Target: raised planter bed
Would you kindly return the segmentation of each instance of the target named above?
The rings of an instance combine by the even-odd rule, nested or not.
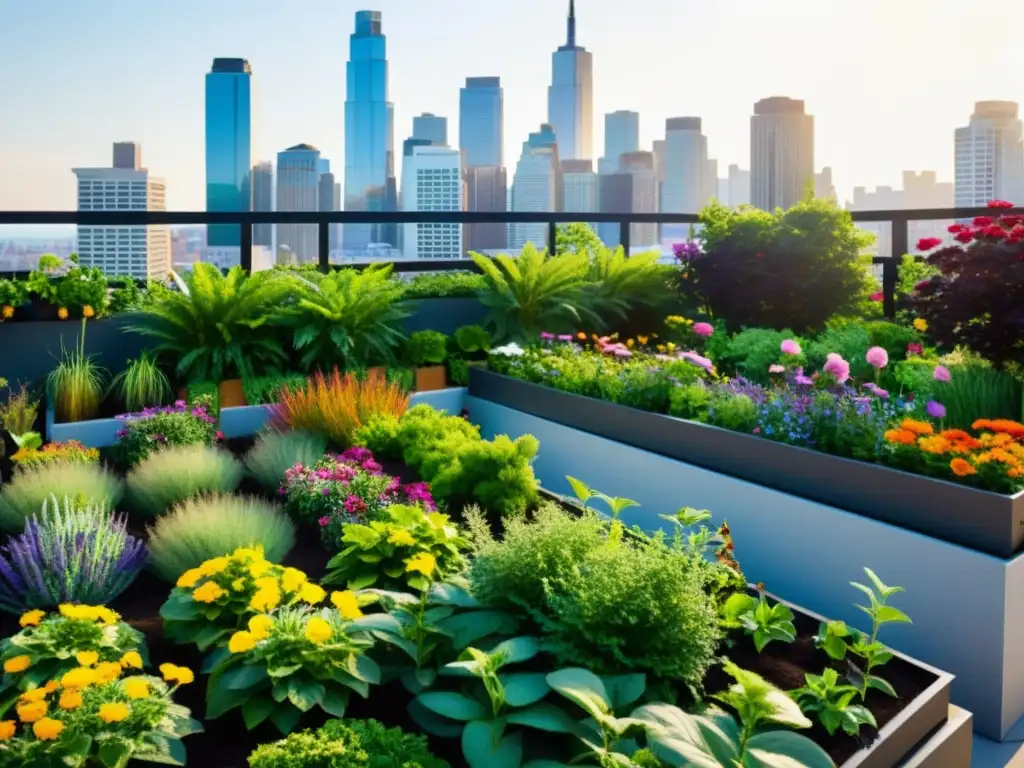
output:
[[[488,310],[475,297],[438,297],[412,300],[413,314],[403,321],[404,330],[408,333],[425,330],[434,330],[450,335],[461,326],[482,324]]]
[[[1006,496],[864,462],[855,461],[715,427],[564,392],[474,367],[470,371],[469,392],[472,396],[596,435],[807,499],[817,501],[1007,559],[1024,546],[1024,492]]]
[[[123,421],[115,418],[103,418],[85,421],[62,423],[56,422],[52,403],[47,402],[45,417],[45,438],[47,442],[65,442],[71,440],[78,441],[87,447],[98,448],[103,448],[115,445],[118,441],[117,432],[123,427]]]
[[[664,526],[658,514],[675,512],[681,505],[712,510],[715,525],[727,520],[736,533],[736,555],[747,576],[806,609],[864,629],[863,614],[854,607],[849,582],[859,579],[866,563],[888,583],[905,587],[898,604],[915,623],[890,627],[883,641],[904,654],[957,676],[952,685],[952,702],[973,713],[975,730],[995,741],[1018,738],[1024,711],[1024,657],[1019,652],[1019,639],[1024,637],[1024,556],[1005,560],[886,523],[594,435],[474,396],[472,385],[466,406],[485,436],[534,434],[543,446],[533,466],[542,485],[562,494],[572,493],[565,476],[570,475],[609,495],[631,498],[642,506],[624,511],[623,521],[650,531]]]

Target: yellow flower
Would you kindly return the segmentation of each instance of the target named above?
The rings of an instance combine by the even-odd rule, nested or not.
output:
[[[208,581],[196,589],[193,593],[193,599],[198,602],[207,603],[213,603],[226,593],[219,585],[212,581]]]
[[[232,558],[239,560],[245,560],[249,561],[256,560],[264,560],[264,551],[262,546],[256,546],[254,547],[243,547],[236,549],[232,555]]]
[[[251,632],[245,631],[239,631],[234,633],[230,639],[228,647],[230,653],[235,654],[248,652],[256,646],[257,640]]]
[[[231,589],[237,592],[243,591],[246,587],[246,583],[245,579],[240,577],[231,582]]]
[[[122,690],[132,699],[136,699],[147,698],[150,694],[150,689],[149,684],[145,679],[138,677],[133,677],[123,681],[121,685]]]
[[[260,612],[269,612],[279,605],[281,596],[279,590],[275,589],[260,589],[251,599],[249,605],[252,610]]]
[[[27,669],[31,666],[31,658],[28,656],[23,654],[11,658],[5,661],[3,665],[4,672],[9,673],[20,673]]]
[[[203,577],[203,573],[197,568],[193,568],[184,572],[178,579],[176,583],[177,587],[190,589],[195,586],[198,581]]]
[[[913,327],[917,330],[921,332],[927,331],[928,327],[927,321],[922,318],[916,318],[913,322]]]
[[[82,312],[83,317],[88,318],[92,318],[95,314],[93,307],[89,305],[84,305]]]
[[[40,610],[32,610],[25,613],[20,617],[19,622],[21,627],[39,626],[40,622],[46,615],[44,611]]]
[[[120,660],[120,664],[125,668],[131,667],[137,669],[141,669],[143,665],[141,655],[136,651],[129,651],[124,654]]]
[[[316,584],[307,582],[301,587],[298,595],[299,599],[311,605],[314,605],[322,601],[326,596],[326,591]]]
[[[42,688],[48,693],[52,693],[60,688],[60,682],[56,680],[49,680]]]
[[[350,590],[339,592],[333,592],[330,599],[335,608],[339,611],[343,618],[351,620],[361,617],[363,614],[359,606],[357,596]]]
[[[321,644],[329,640],[333,632],[330,624],[322,618],[317,616],[312,616],[307,622],[305,629],[305,636],[308,641],[317,645]]]
[[[19,719],[25,723],[31,723],[40,719],[46,715],[48,707],[46,701],[36,701],[17,705],[16,709]]]
[[[4,319],[10,319],[14,314],[14,310],[13,306],[4,304],[0,313]]]
[[[76,690],[68,690],[63,692],[59,700],[59,705],[62,710],[72,710],[77,708],[82,705],[83,701],[81,693]]]
[[[188,667],[175,667],[172,681],[182,685],[191,684],[194,680],[194,673]]]
[[[272,564],[265,560],[256,560],[249,565],[249,574],[254,578],[258,578],[264,575],[272,568]]]
[[[116,662],[104,662],[99,664],[95,667],[98,683],[108,683],[118,679],[123,671],[121,665]]]
[[[673,353],[677,346],[674,342],[670,342],[666,344],[666,348],[668,352],[669,353]]]
[[[95,614],[94,619],[100,621],[104,624],[109,626],[117,623],[120,619],[120,615],[106,607],[101,606],[94,609]]]
[[[48,694],[48,691],[44,688],[37,687],[27,690],[19,696],[21,702],[25,703],[44,700]]]
[[[95,665],[99,659],[99,654],[94,651],[81,651],[76,654],[75,658],[80,666],[89,667]]]
[[[418,572],[426,576],[430,576],[436,568],[436,558],[429,553],[422,552],[406,561],[406,572]]]
[[[255,579],[254,584],[257,589],[275,590],[279,590],[280,587],[278,578],[275,576],[263,576]]]
[[[106,703],[101,705],[98,712],[99,717],[106,723],[113,723],[120,722],[128,718],[130,714],[130,709],[126,704],[118,702]]]
[[[402,546],[414,546],[416,542],[412,535],[407,530],[398,528],[394,530],[388,538],[388,542]]]
[[[248,630],[252,637],[257,641],[262,640],[268,637],[270,630],[273,625],[273,621],[270,616],[264,615],[258,615],[251,618],[248,622]]]
[[[204,562],[198,568],[203,575],[207,576],[219,573],[227,567],[230,561],[229,557],[221,556],[222,557],[213,558]]]
[[[13,737],[16,732],[16,723],[12,720],[0,721],[0,740],[5,741]]]
[[[297,569],[293,568],[286,568],[281,577],[281,585],[284,590],[288,592],[296,592],[306,580],[306,575]]]
[[[64,320],[68,318],[69,314],[67,309],[61,306],[58,310],[57,315],[60,320]]]
[[[71,689],[80,689],[88,687],[97,681],[97,673],[95,669],[84,667],[79,667],[64,674],[61,679],[61,684],[64,688]]]
[[[61,721],[46,717],[44,717],[33,725],[33,732],[37,739],[44,741],[55,740],[65,728],[65,724]]]
[[[91,606],[80,605],[65,603],[59,606],[59,613],[66,618],[75,620],[94,621],[98,618],[97,610]]]

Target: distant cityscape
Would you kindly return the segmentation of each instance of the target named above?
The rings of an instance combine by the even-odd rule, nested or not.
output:
[[[553,52],[546,121],[524,139],[513,166],[506,166],[503,87],[499,76],[468,76],[460,92],[457,143],[450,143],[447,117],[426,112],[413,119],[412,134],[401,142],[401,174],[396,176],[394,106],[389,100],[387,48],[380,11],[356,11],[346,71],[345,156],[336,173],[317,147],[302,142],[279,151],[273,161],[252,156],[253,68],[245,58],[215,58],[205,77],[206,210],[211,211],[459,211],[696,213],[714,199],[731,206],[747,204],[766,210],[791,207],[811,186],[816,196],[837,200],[830,167],[817,169],[814,160],[814,118],[799,99],[773,95],[754,103],[750,123],[750,169],[731,164],[723,170],[710,155],[699,115],[667,118],[663,134],[648,147],[640,146],[640,113],[622,109],[604,115],[604,147],[597,157],[593,139],[593,55],[577,40],[575,0],[569,0],[564,43]],[[1015,101],[982,101],[954,136],[955,180],[939,181],[934,171],[904,171],[902,187],[855,188],[846,209],[863,210],[980,206],[992,198],[1024,200],[1024,128]],[[26,240],[6,240],[0,229],[0,270],[31,270],[41,253],[78,254],[80,261],[113,275],[162,279],[171,267],[184,268],[199,260],[226,267],[240,262],[240,231],[235,224],[208,227],[79,227],[77,233]],[[330,233],[330,261],[460,258],[470,251],[516,251],[528,242],[544,243],[547,226],[531,224],[343,225]],[[131,141],[113,143],[111,166],[76,168],[78,210],[166,211],[166,182],[143,165],[141,146]],[[318,261],[317,225],[258,225],[253,232],[253,267]],[[633,248],[663,248],[688,236],[689,226],[635,224],[629,235]],[[862,225],[877,235],[876,253],[892,256],[888,224]],[[945,222],[914,222],[909,239],[935,234]],[[597,225],[598,236],[609,246],[618,245],[618,225]]]

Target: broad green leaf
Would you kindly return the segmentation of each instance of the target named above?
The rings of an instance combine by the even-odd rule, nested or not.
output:
[[[241,709],[244,721],[247,729],[251,730],[267,719],[273,711],[277,705],[270,697],[264,696],[254,696],[244,703]]]
[[[448,583],[436,583],[430,591],[429,597],[432,602],[464,608],[477,608],[479,605],[475,598],[465,589],[459,586]]]
[[[592,491],[587,484],[571,476],[565,476],[576,496],[581,502],[585,503],[593,496]]]
[[[547,684],[554,690],[578,704],[596,719],[611,712],[611,704],[609,695],[602,681],[598,676],[583,668],[566,668],[546,675]]]
[[[196,602],[192,600],[190,596],[180,592],[173,592],[171,596],[162,606],[160,610],[160,615],[164,620],[183,621],[191,621],[200,618],[200,613],[199,608]]]
[[[503,735],[497,725],[489,721],[476,720],[468,724],[463,731],[461,740],[463,753],[470,768],[519,768],[522,761],[522,739],[519,733]]]
[[[131,754],[130,746],[118,737],[104,740],[100,745],[97,752],[97,756],[99,760],[105,768],[122,768],[126,765]]]
[[[809,738],[793,732],[780,730],[759,733],[748,739],[742,761],[743,768],[834,768],[834,763],[825,751]]]
[[[879,605],[875,611],[875,618],[880,623],[912,623],[911,619],[904,613],[896,608],[888,605]]]
[[[537,638],[529,636],[521,636],[504,641],[490,650],[489,655],[494,656],[500,653],[506,665],[524,662],[536,656],[540,651],[540,644]]]
[[[349,699],[349,694],[347,690],[331,687],[326,690],[320,705],[323,710],[334,717],[344,717],[347,707]]]
[[[450,637],[456,650],[461,650],[487,637],[495,635],[507,635],[516,630],[516,620],[508,614],[500,611],[482,610],[458,614],[439,621],[437,625],[439,629]]]
[[[292,731],[299,722],[301,714],[299,710],[289,704],[280,704],[270,716],[270,720],[278,729],[282,734],[287,735]]]
[[[304,681],[297,678],[291,678],[288,682],[288,699],[300,712],[306,712],[322,702],[326,690],[325,686],[321,683]]]
[[[382,631],[397,635],[400,635],[402,631],[402,625],[400,621],[390,614],[384,613],[365,615],[356,619],[351,622],[352,627],[356,629],[361,629]]]
[[[624,675],[612,676],[601,676],[609,699],[611,710],[620,711],[634,704],[643,694],[646,688],[646,676],[642,672]]]
[[[867,687],[870,689],[876,689],[894,698],[897,698],[897,693],[891,684],[886,680],[880,677],[871,674],[867,679]]]
[[[506,721],[510,724],[520,725],[549,732],[570,734],[575,732],[578,726],[578,722],[563,710],[548,702],[540,702],[524,709],[514,710],[505,717]]]
[[[251,695],[250,691],[230,689],[219,680],[211,679],[207,695],[206,720],[216,719],[228,711],[243,704]]]
[[[444,738],[456,738],[460,736],[464,727],[462,722],[457,722],[443,717],[423,706],[417,699],[413,699],[408,706],[410,717],[427,733]]]
[[[243,665],[226,671],[220,678],[219,683],[226,686],[232,690],[240,691],[252,688],[266,681],[269,677],[266,670],[263,666]]]
[[[505,691],[505,700],[508,705],[515,707],[524,707],[543,699],[551,690],[547,683],[543,673],[517,673],[499,676]]]
[[[414,699],[427,709],[454,720],[463,721],[477,720],[486,716],[487,712],[482,704],[460,693],[452,692],[424,692]]]

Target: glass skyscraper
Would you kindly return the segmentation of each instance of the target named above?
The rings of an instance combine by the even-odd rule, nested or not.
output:
[[[381,13],[377,11],[358,11],[355,16],[355,31],[350,36],[350,54],[346,69],[347,85],[345,108],[345,163],[344,178],[346,211],[393,211],[396,207],[396,187],[394,175],[394,155],[393,105],[388,99],[388,64],[386,56],[386,38],[382,33]],[[342,248],[349,252],[364,252],[370,243],[395,242],[395,227],[352,224],[344,227]]]
[[[251,173],[252,165],[251,142],[251,83],[252,73],[248,60],[233,58],[216,58],[205,80],[205,120],[206,196],[207,212],[248,212],[251,208]],[[209,225],[207,233],[207,244],[211,247],[239,247],[241,235],[239,225]]]
[[[469,77],[460,93],[459,138],[466,168],[504,166],[503,149],[503,91],[499,77]]]
[[[560,159],[593,159],[593,55],[584,48],[576,44],[576,22],[574,0],[570,0],[567,24],[567,39],[565,45],[559,47],[552,56],[552,82],[548,92],[548,123],[553,126],[557,139]]]

